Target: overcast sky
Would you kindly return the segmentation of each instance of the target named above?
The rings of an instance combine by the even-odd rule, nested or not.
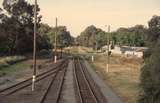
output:
[[[104,30],[108,30],[105,27],[105,25],[111,25],[112,30],[115,30],[120,27],[129,27],[133,26],[137,24],[142,24],[146,26],[147,26],[147,22],[150,20],[153,15],[160,15],[160,0],[38,0],[38,4],[39,4],[41,9],[41,13],[43,17],[43,21],[44,23],[48,23],[49,25],[54,26],[55,22],[55,17],[59,17],[58,18],[59,25],[65,25],[71,33],[71,34],[75,36],[79,35],[81,31],[82,31],[88,26],[93,24],[94,25]],[[28,1],[32,3],[33,3],[34,0],[26,0]],[[3,0],[0,0],[1,5]]]

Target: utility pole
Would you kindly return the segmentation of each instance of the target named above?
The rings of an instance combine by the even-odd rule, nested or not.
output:
[[[57,61],[57,21],[58,21],[56,16],[56,21],[55,34],[55,39],[54,48],[55,52],[54,57],[54,63],[58,62]]]
[[[36,73],[37,64],[36,61],[36,40],[37,26],[37,0],[35,0],[34,13],[34,20],[35,18],[34,25],[34,35],[33,48],[33,70],[32,83],[32,91],[34,91],[35,87]]]
[[[106,71],[108,74],[109,70],[109,63],[110,57],[108,56],[110,56],[109,52],[110,52],[109,48],[110,40],[110,33],[109,35],[110,31],[110,25],[108,25],[108,35],[107,46],[108,44],[107,51],[107,60]]]
[[[95,57],[94,59],[95,52],[95,48],[97,53],[97,49],[96,45],[97,45],[95,37],[96,33],[95,32],[91,35],[93,35],[93,40],[94,38],[93,43],[93,47],[92,45],[93,50],[93,54],[91,60],[92,58],[92,62],[94,62]]]

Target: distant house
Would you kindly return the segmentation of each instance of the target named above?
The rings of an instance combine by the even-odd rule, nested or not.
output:
[[[141,58],[142,57],[143,57],[145,51],[149,50],[148,49],[147,47],[138,47],[136,48],[135,49],[135,54],[136,56]]]
[[[108,48],[108,45],[106,45],[102,47],[101,50],[103,52],[107,52]],[[111,46],[110,44],[109,47],[109,51],[111,47]]]
[[[145,51],[149,48],[145,47],[137,47],[123,46],[115,46],[114,49],[110,50],[112,49],[109,49],[112,53],[117,54],[129,56],[135,56],[141,58],[143,57],[144,51]],[[101,48],[107,50],[108,48],[108,46],[103,46],[105,47]]]

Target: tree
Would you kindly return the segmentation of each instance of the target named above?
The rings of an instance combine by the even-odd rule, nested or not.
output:
[[[57,29],[57,32],[55,27],[54,29],[53,27],[52,32],[50,35],[51,38],[50,39],[52,42],[53,45],[55,42],[55,33],[57,33],[57,46],[60,47],[66,47],[72,44],[73,42],[72,36],[71,36],[69,31],[66,30],[68,29],[64,26],[58,26]]]
[[[7,44],[8,45],[7,39],[6,30],[7,30],[4,25],[5,25],[4,22],[7,18],[8,17],[4,14],[2,9],[0,7],[0,47],[1,53],[3,53],[7,52],[8,48]]]
[[[61,47],[66,47],[72,44],[73,42],[73,37],[71,36],[69,30],[68,32],[65,26],[61,26],[59,27],[58,28],[58,34],[57,32],[58,36],[58,45]]]
[[[3,23],[2,27],[5,33],[6,38],[7,37],[5,41],[6,41],[5,46],[6,46],[8,50],[7,50],[10,54],[19,53],[29,52],[32,51],[33,47],[33,32],[34,22],[33,24],[34,18],[34,5],[29,4],[27,1],[23,0],[4,0],[3,3],[3,7],[7,13],[7,17],[6,15],[5,18],[2,23]],[[38,41],[38,40],[42,40],[42,38],[41,36],[37,34],[37,45],[38,50],[43,43],[40,42],[42,41]],[[37,12],[38,10],[37,17],[38,15],[37,26],[38,24],[38,27],[41,20],[41,16],[39,16],[39,13],[40,9],[37,5]],[[4,43],[3,41],[2,45]]]
[[[149,23],[149,28],[148,32],[149,32],[147,36],[148,42],[149,40],[149,45],[152,46],[158,43],[159,43],[160,37],[160,16],[153,16],[153,18],[149,21],[148,25]]]
[[[113,38],[117,38],[116,41],[117,42],[121,44],[121,45],[134,46],[145,46],[146,42],[145,44],[145,36],[147,32],[147,28],[146,28],[142,25],[136,25],[136,26],[129,28],[120,28],[116,31],[117,35]]]
[[[81,43],[80,44],[84,45],[82,46],[92,47],[94,45],[95,37],[97,30],[98,29],[94,26],[92,25],[88,27],[80,34],[80,35],[77,40],[79,40],[77,41]]]
[[[153,16],[153,17],[149,22],[149,28],[147,37],[148,39],[148,48],[149,46],[151,50],[149,51],[151,52],[150,55],[145,58],[145,64],[142,69],[141,76],[141,86],[143,90],[143,92],[140,97],[139,102],[140,103],[160,103],[160,62],[160,54],[159,56],[160,50],[160,20],[160,16]]]
[[[92,26],[88,26],[83,32],[81,32],[80,36],[77,37],[77,40],[80,45],[88,47],[92,47],[94,49],[100,48],[101,47],[107,43],[104,41],[108,40],[105,38],[107,37],[105,32],[104,31],[100,29],[95,27],[96,26],[90,25]]]
[[[64,26],[58,26],[57,29],[57,46],[60,47],[64,47],[72,45],[73,41],[74,43],[74,38],[71,36],[69,31],[66,30],[68,29]],[[55,39],[56,28],[50,27],[49,25],[45,24],[41,24],[41,26],[39,30],[39,33],[42,35],[46,36],[47,42],[49,42],[49,44],[53,47],[54,47]]]
[[[49,25],[41,23],[38,29],[38,31],[39,37],[37,41],[40,42],[37,44],[39,44],[38,48],[39,46],[39,50],[44,49],[51,49],[52,43],[51,45],[50,39],[48,35],[48,34],[51,29],[51,27]]]
[[[3,2],[3,6],[4,10],[0,9],[0,45],[1,53],[3,52],[11,54],[22,53],[28,52],[32,52],[33,51],[33,47],[34,21],[34,5],[29,4],[26,0],[4,0]],[[37,23],[38,27],[37,38],[37,50],[46,49],[50,49],[54,41],[55,29],[45,24],[40,23],[41,21],[42,16],[40,15],[39,14],[40,9],[38,5],[37,8],[37,18],[38,16]],[[73,40],[73,39],[70,34],[67,30],[65,26],[60,26],[62,27],[58,27],[58,40],[60,40],[59,43],[61,43],[60,46],[66,46],[70,45]],[[2,12],[5,11],[6,13],[6,15]]]

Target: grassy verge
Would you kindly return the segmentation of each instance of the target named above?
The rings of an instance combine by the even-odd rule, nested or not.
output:
[[[119,56],[113,56],[110,58],[109,73],[106,73],[106,56],[102,54],[101,55],[97,55],[94,63],[90,62],[92,67],[98,71],[99,73],[110,87],[123,99],[125,103],[136,103],[137,98],[140,90],[139,83],[140,83],[139,79],[140,73],[140,68],[142,64],[142,60],[141,59],[133,58],[127,58]]]
[[[28,67],[30,66],[24,62],[19,62],[25,60],[25,57],[19,56],[11,56],[9,57],[0,57],[0,76],[5,76],[3,75],[11,74],[15,73],[21,69]]]

